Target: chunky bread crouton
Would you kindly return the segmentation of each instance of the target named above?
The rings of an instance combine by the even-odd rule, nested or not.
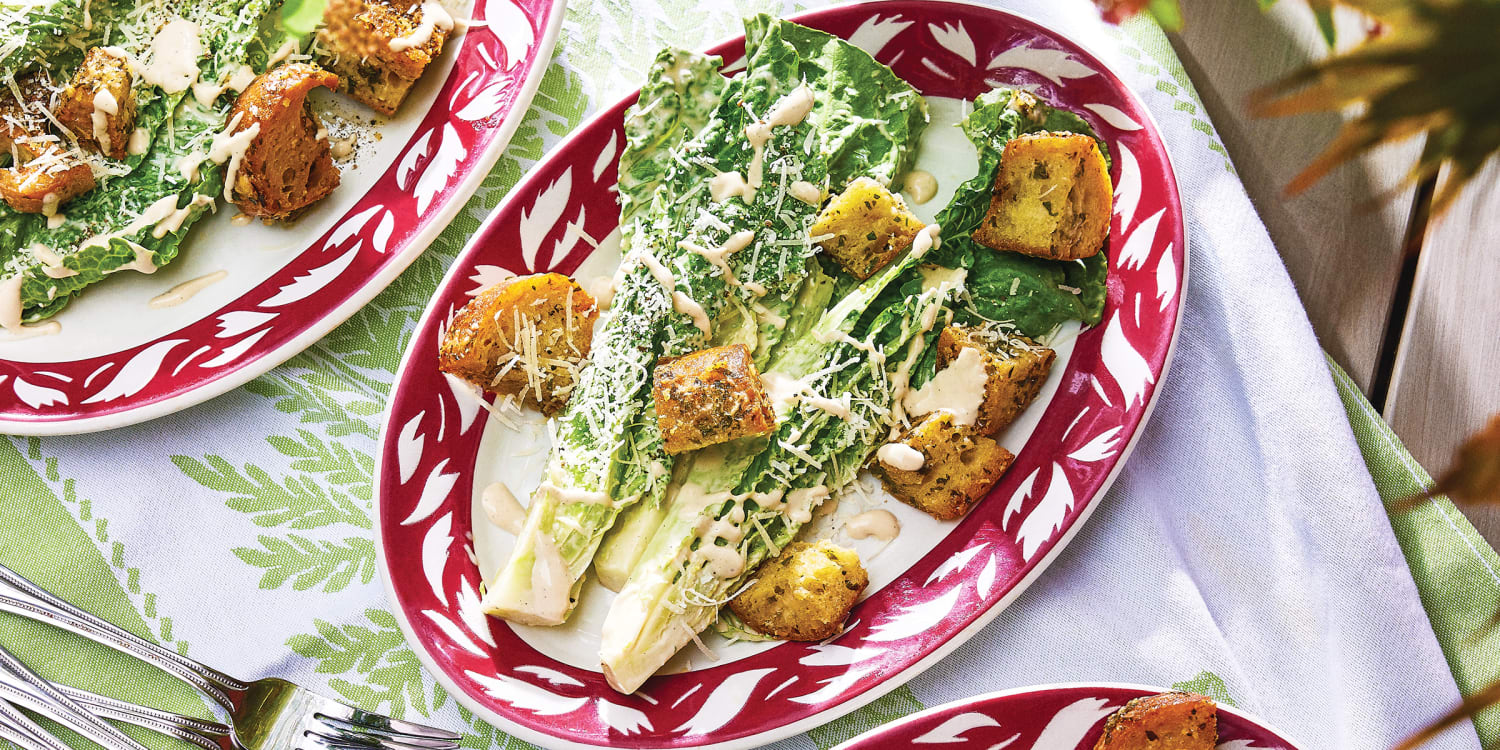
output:
[[[323,27],[319,29],[316,48],[320,63],[339,76],[350,96],[385,115],[393,115],[411,88],[429,64],[438,56],[453,26],[452,18],[436,3],[400,4],[378,0],[331,0],[325,8]]]
[[[820,540],[815,544],[796,542],[784,549],[779,556],[766,562],[755,573],[756,581],[728,603],[729,607],[746,625],[763,634],[792,641],[820,641],[838,634],[858,598],[868,584],[868,576],[856,552]]]
[[[998,250],[1008,250],[1043,258],[1066,260],[1086,258],[1098,254],[1107,239],[1112,211],[1112,189],[1107,165],[1095,139],[1083,134],[1042,132],[1017,136],[1006,143],[996,178],[990,206],[973,237],[975,241]]]
[[[236,133],[258,128],[237,169],[233,171],[232,201],[245,215],[274,219],[288,219],[332,192],[339,183],[339,169],[333,162],[326,136],[319,137],[322,126],[306,97],[310,91],[320,86],[336,89],[339,82],[337,77],[313,64],[289,62],[258,77],[240,93],[230,114]]]
[[[0,85],[0,162],[8,154],[11,158],[11,166],[18,166],[30,161],[45,149],[43,139],[58,140],[47,133],[48,123],[41,110],[50,107],[52,91],[45,73],[39,71],[16,77],[14,89],[5,85]]]
[[[77,159],[54,149],[24,166],[0,169],[0,197],[12,208],[19,212],[52,215],[66,202],[94,188],[96,183],[92,169]]]
[[[884,446],[878,451],[870,467],[894,497],[941,520],[954,520],[966,514],[974,504],[983,498],[1014,461],[1014,456],[992,439],[975,434],[974,429],[955,424],[953,413],[946,411],[935,411],[905,433],[895,444],[911,450],[892,449]],[[921,455],[920,463],[914,461],[915,456],[911,451]]]
[[[667,453],[676,454],[745,437],[766,434],[775,429],[776,422],[773,407],[747,347],[741,343],[696,351],[678,358],[660,360],[654,370],[653,394],[658,426]]]
[[[990,327],[970,327],[948,326],[940,333],[937,352],[939,370],[956,359],[963,348],[973,348],[982,353],[988,378],[975,426],[976,433],[983,436],[991,436],[1008,426],[1037,396],[1049,373],[1056,356],[1053,350],[1036,344],[1023,335]]]
[[[909,246],[924,225],[907,207],[901,198],[873,179],[862,177],[849,183],[843,192],[833,197],[819,215],[809,231],[812,236],[834,235],[818,243],[828,254],[852,275],[861,280],[867,279],[882,268]]]
[[[1207,697],[1183,692],[1171,692],[1132,700],[1108,718],[1102,735],[1093,750],[1213,750],[1217,744],[1217,719],[1215,703]]]
[[[489,287],[459,310],[447,327],[439,348],[439,369],[497,394],[513,396],[551,416],[562,408],[574,387],[577,370],[590,351],[598,307],[593,297],[565,275],[551,273],[517,277]]]
[[[82,63],[60,95],[54,114],[59,121],[72,132],[83,147],[114,159],[123,159],[127,154],[128,142],[136,122],[136,104],[132,89],[132,75],[126,61],[97,47],[88,50]]]

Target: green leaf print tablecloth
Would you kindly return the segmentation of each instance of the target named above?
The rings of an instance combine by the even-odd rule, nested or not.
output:
[[[1496,638],[1472,635],[1500,596],[1500,559],[1446,501],[1388,519],[1381,502],[1408,494],[1427,479],[1340,371],[1327,369],[1289,283],[1184,72],[1157,27],[1140,20],[1120,29],[1102,25],[1086,0],[1017,0],[1003,4],[1075,36],[1110,62],[1152,109],[1174,154],[1189,219],[1193,265],[1178,352],[1150,427],[1098,513],[1043,578],[984,631],[932,669],[864,709],[781,745],[826,748],[882,722],[952,699],[1018,685],[1070,681],[1137,681],[1203,692],[1264,716],[1310,748],[1384,748],[1500,673]],[[136,427],[91,436],[0,439],[0,561],[117,623],[240,676],[281,675],[374,710],[464,730],[468,748],[525,747],[459,708],[421,667],[401,636],[377,576],[371,533],[373,452],[386,393],[415,321],[463,242],[529,167],[592,112],[634,89],[660,45],[696,48],[736,33],[741,16],[760,11],[791,13],[811,6],[756,0],[573,0],[552,64],[509,149],[454,224],[385,293],[326,338],[268,375],[207,404]],[[203,701],[161,674],[58,632],[0,616],[0,641],[52,677],[171,709],[203,711]],[[1487,716],[1444,735],[1433,747],[1471,748],[1500,738],[1500,718]],[[1272,336],[1287,351],[1271,369],[1256,354]],[[160,748],[174,743],[139,733]]]

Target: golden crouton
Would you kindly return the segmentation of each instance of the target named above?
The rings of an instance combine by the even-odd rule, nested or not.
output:
[[[1043,258],[1066,260],[1086,258],[1098,254],[1107,239],[1112,211],[1112,188],[1107,166],[1096,141],[1088,135],[1044,132],[1017,136],[1006,143],[996,178],[990,206],[972,239],[996,250],[1008,250]]]
[[[744,437],[765,434],[775,429],[776,423],[773,407],[747,347],[741,343],[698,351],[673,359],[663,359],[655,366],[653,392],[658,424],[666,452],[676,454]]]
[[[1215,702],[1203,696],[1180,692],[1172,692],[1134,699],[1109,717],[1094,750],[1213,750],[1217,744],[1217,719]]]
[[[910,245],[924,224],[911,213],[901,198],[873,179],[862,177],[850,182],[843,192],[833,197],[819,215],[809,231],[812,236],[833,235],[819,243],[827,253],[853,276],[861,280],[867,279],[882,268]]]
[[[92,169],[74,157],[52,150],[25,166],[0,169],[0,197],[12,208],[19,212],[51,215],[64,203],[93,189],[96,183]]]
[[[851,609],[868,584],[868,576],[856,552],[820,540],[815,544],[796,542],[784,549],[779,556],[764,563],[755,573],[756,581],[730,602],[729,607],[746,625],[763,634],[793,641],[820,641],[839,634]]]
[[[966,514],[973,505],[983,498],[1014,461],[1014,456],[992,439],[975,434],[972,428],[955,424],[953,413],[946,411],[935,411],[914,426],[897,442],[920,453],[923,460],[921,466],[915,469],[899,468],[886,462],[879,452],[870,467],[894,497],[941,520],[954,520]]]
[[[0,162],[6,154],[12,157],[11,166],[18,166],[31,160],[44,149],[39,138],[56,138],[47,134],[47,122],[41,110],[49,107],[52,93],[48,80],[43,72],[34,72],[16,78],[16,89],[12,90],[9,86],[0,85]],[[16,91],[20,91],[20,100],[16,96]]]
[[[84,147],[114,159],[123,159],[127,154],[128,142],[136,122],[136,104],[132,91],[132,76],[127,61],[95,47],[88,50],[83,62],[59,97],[59,102],[54,113],[57,119],[70,130]]]
[[[339,82],[337,77],[313,64],[289,62],[258,77],[240,93],[230,113],[231,122],[236,121],[235,132],[260,127],[234,175],[233,202],[245,215],[275,219],[287,219],[331,193],[339,183],[339,170],[333,163],[327,138],[317,136],[322,126],[307,100],[308,92],[319,86],[336,89]]]
[[[459,310],[447,328],[439,349],[439,369],[478,385],[481,389],[517,397],[550,416],[563,408],[574,386],[577,369],[590,351],[598,307],[593,297],[565,275],[550,273],[517,277],[489,287]]]
[[[1039,345],[1022,335],[988,328],[948,326],[941,331],[938,341],[937,362],[939,370],[957,358],[961,349],[970,348],[980,351],[984,358],[987,380],[984,395],[975,424],[976,433],[983,436],[994,435],[1011,423],[1037,396],[1048,375],[1056,357],[1054,350]]]
[[[425,9],[419,4],[395,4],[381,0],[331,0],[325,7],[323,27],[318,32],[317,52],[319,61],[339,76],[347,92],[355,99],[386,115],[393,115],[411,88],[429,64],[439,55],[451,29],[452,18],[424,19]]]

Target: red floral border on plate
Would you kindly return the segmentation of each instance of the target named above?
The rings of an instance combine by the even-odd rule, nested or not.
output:
[[[194,405],[248,381],[304,349],[366,304],[420,254],[463,205],[503,150],[524,112],[550,58],[564,8],[562,0],[475,0],[471,16],[478,22],[461,39],[452,68],[431,107],[391,166],[368,186],[368,192],[315,241],[264,282],[210,314],[157,339],[110,354],[71,361],[31,362],[0,360],[0,433],[31,434],[81,432],[127,425]]]
[[[978,507],[905,574],[855,607],[848,631],[830,644],[784,644],[730,664],[653,679],[635,696],[615,694],[598,673],[554,662],[478,608],[479,571],[463,549],[471,538],[473,470],[484,424],[472,393],[444,379],[435,368],[441,327],[490,265],[523,272],[574,270],[593,249],[579,234],[601,239],[615,229],[618,214],[613,189],[627,99],[600,113],[548,156],[485,223],[442,283],[414,336],[393,391],[378,453],[378,551],[401,623],[421,659],[462,702],[507,731],[553,747],[637,747],[752,746],[834,719],[892,689],[971,634],[1029,584],[1097,503],[1146,416],[1171,351],[1186,268],[1184,228],[1176,184],[1164,145],[1143,104],[1094,57],[1054,32],[1006,12],[958,3],[902,0],[815,10],[794,20],[857,41],[926,94],[972,97],[997,84],[1026,85],[1045,99],[1080,112],[1110,145],[1118,191],[1109,252],[1112,267],[1103,322],[1079,335],[1059,390],[1009,472]],[[715,47],[731,66],[744,54],[742,38]]]
[[[1002,747],[1092,750],[1102,733],[1107,717],[1133,699],[1160,693],[1166,689],[1126,685],[1069,685],[1027,687],[955,701],[897,720],[840,745],[834,750],[879,750],[886,748],[940,743],[947,750],[994,750]],[[1292,742],[1259,720],[1227,705],[1217,706],[1218,747],[1239,750],[1297,750]]]

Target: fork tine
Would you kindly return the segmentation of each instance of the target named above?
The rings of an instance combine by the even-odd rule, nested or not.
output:
[[[378,714],[364,711],[331,699],[325,699],[325,704],[315,714],[321,719],[339,721],[357,731],[366,731],[375,730],[404,741],[419,740],[436,740],[449,742],[451,747],[462,739],[462,735],[446,730],[421,724],[403,721]]]
[[[342,741],[371,746],[391,747],[397,750],[452,750],[458,746],[456,741],[414,737],[382,729],[352,724],[341,720],[323,716],[317,716],[322,725],[316,731]]]
[[[396,742],[408,747],[430,750],[444,750],[456,747],[459,740],[420,736],[395,729],[363,724],[320,713],[315,715],[331,732],[355,741],[360,737],[366,735]]]
[[[315,732],[307,731],[300,736],[295,744],[295,750],[368,750],[372,746],[367,745],[348,743],[334,740],[324,735]]]

